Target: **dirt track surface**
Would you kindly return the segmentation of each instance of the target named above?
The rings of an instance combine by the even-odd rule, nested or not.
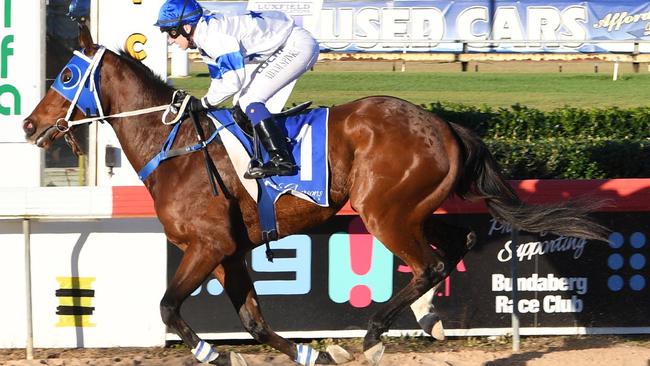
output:
[[[507,339],[466,338],[438,342],[420,339],[393,339],[386,341],[387,349],[380,365],[419,366],[473,366],[477,365],[496,366],[524,365],[531,366],[650,366],[650,336],[623,337],[601,336],[531,337],[522,339],[521,352],[513,354]],[[0,364],[16,366],[38,365],[71,366],[83,365],[114,366],[140,365],[145,366],[169,366],[192,365],[198,364],[185,347],[162,348],[63,349],[35,349],[35,360],[24,360],[25,350],[0,350]],[[248,346],[216,345],[219,352],[234,351],[242,353],[250,366],[274,365],[295,365],[285,356],[261,346]],[[367,365],[358,340],[334,341],[352,353],[356,359],[345,365],[354,366]]]

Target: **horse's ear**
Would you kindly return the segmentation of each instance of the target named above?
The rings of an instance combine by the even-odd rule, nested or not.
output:
[[[94,44],[89,28],[85,24],[81,23],[79,25],[79,43],[81,48],[91,48]]]

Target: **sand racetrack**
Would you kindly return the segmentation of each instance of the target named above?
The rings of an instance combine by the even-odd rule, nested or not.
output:
[[[563,336],[561,337],[527,337],[522,339],[521,352],[513,355],[509,341],[502,339],[473,338],[455,339],[442,342],[419,339],[391,339],[386,341],[387,350],[380,365],[417,366],[421,365],[442,366],[468,366],[481,365],[500,366],[519,365],[542,366],[650,366],[650,336]],[[198,364],[185,347],[168,347],[164,348],[118,348],[96,349],[35,349],[35,360],[24,360],[25,350],[0,350],[0,364],[15,366],[40,365],[71,366],[79,365],[114,366],[140,365],[147,366],[162,366],[193,365]],[[222,345],[216,346],[220,352],[232,350],[242,353],[250,366],[274,365],[295,365],[287,357],[262,346]],[[345,365],[354,366],[367,365],[358,340],[333,341],[352,352],[356,359]]]

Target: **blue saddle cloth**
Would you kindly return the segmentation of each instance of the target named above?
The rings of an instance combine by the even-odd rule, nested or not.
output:
[[[290,176],[275,176],[264,178],[258,180],[259,191],[257,201],[263,239],[267,244],[267,256],[271,262],[273,257],[268,243],[278,238],[275,210],[275,203],[282,194],[288,193],[310,201],[321,206],[329,206],[328,197],[329,186],[327,148],[327,126],[328,108],[319,108],[294,116],[276,119],[279,128],[283,129],[285,134],[290,140],[289,146],[294,160],[299,168],[297,174]],[[244,147],[250,158],[253,154],[254,148],[252,138],[245,134],[233,119],[229,110],[222,109],[209,112],[212,117],[218,121],[236,137]],[[263,161],[268,161],[268,153],[260,148]]]
[[[299,168],[297,174],[292,176],[274,176],[261,179],[260,191],[265,190],[274,203],[283,193],[289,193],[323,206],[328,206],[328,183],[329,185],[327,158],[327,126],[328,108],[318,108],[298,115],[282,118],[277,118],[278,125],[290,140],[289,144],[294,160]],[[229,110],[222,109],[209,112],[216,119],[240,141],[248,153],[250,158],[253,154],[253,143],[251,137],[245,134],[235,122]],[[264,162],[268,161],[268,155],[262,147],[261,151]]]

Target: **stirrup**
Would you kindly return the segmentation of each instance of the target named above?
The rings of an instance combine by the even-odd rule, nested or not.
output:
[[[268,177],[273,176],[286,176],[295,174],[295,165],[289,162],[283,162],[277,165],[275,162],[271,161],[265,164],[261,164],[259,160],[252,159],[247,170],[248,171],[244,174],[244,178],[249,179],[259,179]]]
[[[244,178],[247,179],[260,179],[265,177],[264,172],[260,169],[264,166],[263,165],[262,161],[257,159],[251,159],[248,165],[247,171],[244,174]]]

